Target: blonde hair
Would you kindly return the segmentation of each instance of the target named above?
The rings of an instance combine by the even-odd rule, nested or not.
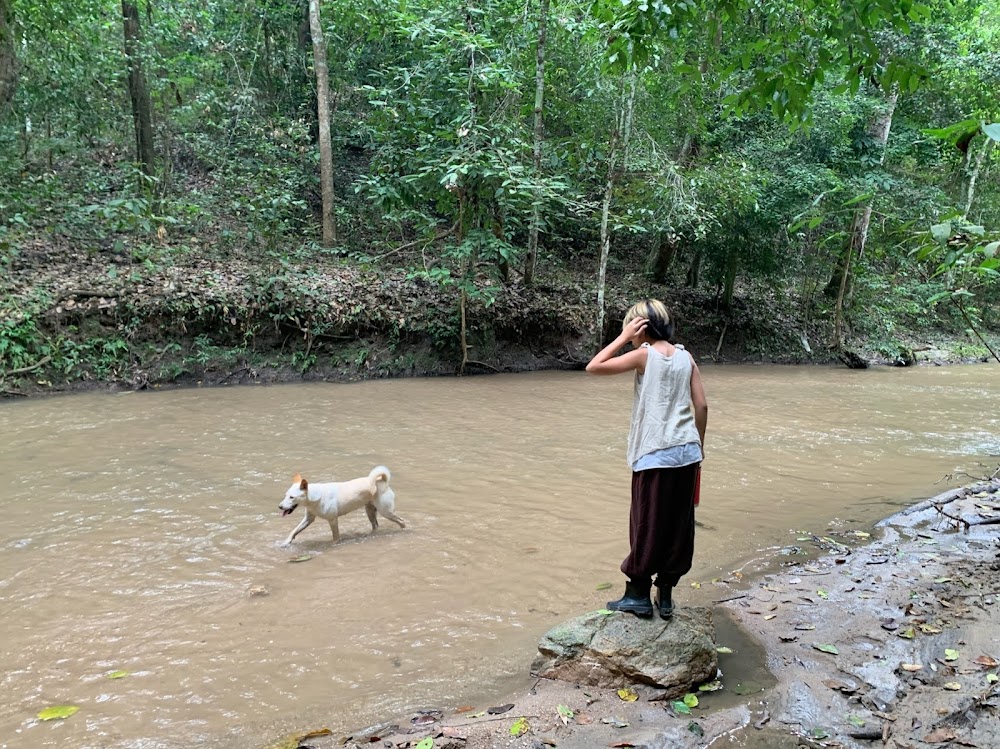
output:
[[[623,329],[634,319],[641,318],[648,320],[648,324],[644,333],[651,339],[670,341],[673,334],[674,324],[668,309],[663,302],[653,299],[645,299],[633,305],[625,315],[622,325]]]

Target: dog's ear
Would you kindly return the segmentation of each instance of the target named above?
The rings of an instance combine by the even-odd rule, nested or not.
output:
[[[292,482],[293,484],[297,484],[301,482],[302,480],[301,474],[297,473],[296,473],[293,478]]]
[[[302,478],[300,481],[300,489],[303,491],[307,491],[308,485],[308,483],[306,479]]]

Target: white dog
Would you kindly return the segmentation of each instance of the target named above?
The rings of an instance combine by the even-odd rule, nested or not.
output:
[[[340,539],[338,518],[364,506],[374,533],[378,526],[377,513],[404,528],[406,523],[394,513],[395,494],[389,486],[390,472],[386,466],[377,466],[367,476],[344,482],[310,483],[298,474],[293,478],[293,482],[279,506],[283,516],[289,515],[301,504],[305,509],[305,516],[285,541],[286,547],[319,516],[329,522],[335,544]]]

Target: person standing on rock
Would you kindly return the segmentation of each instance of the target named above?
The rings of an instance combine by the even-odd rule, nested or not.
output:
[[[674,326],[667,307],[659,300],[644,300],[631,307],[624,318],[621,334],[593,358],[585,369],[596,376],[635,372],[634,395],[627,456],[632,475],[630,523],[630,552],[620,567],[628,579],[623,598],[607,604],[609,610],[630,612],[644,618],[654,615],[650,595],[654,574],[658,594],[657,609],[664,620],[673,614],[672,590],[692,566],[695,528],[694,504],[707,424],[708,407],[700,373],[692,356],[680,346],[670,343]],[[634,348],[618,356],[627,342]]]

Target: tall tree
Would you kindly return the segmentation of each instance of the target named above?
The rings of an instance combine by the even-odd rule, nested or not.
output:
[[[129,68],[128,85],[133,117],[137,160],[146,176],[152,176],[155,169],[155,160],[151,104],[143,70],[141,44],[142,38],[138,8],[136,3],[126,0],[122,0],[125,52]]]
[[[849,286],[850,273],[854,260],[862,257],[867,243],[875,196],[873,189],[864,206],[856,211],[853,218],[847,244],[842,256],[840,276],[835,308],[835,315],[833,348],[840,350],[842,342],[843,315],[845,299]],[[878,166],[884,165],[886,147],[899,94],[894,86],[872,119],[869,128],[869,134],[879,151]]]
[[[327,248],[337,243],[337,235],[334,211],[333,161],[330,126],[329,83],[326,47],[321,22],[319,0],[309,0],[309,20],[313,46],[314,64],[317,87],[317,113],[319,124],[319,140],[322,198],[322,213],[323,243]]]
[[[18,77],[18,62],[16,52],[16,47],[13,33],[14,15],[12,0],[0,0],[0,116],[4,113],[13,97]]]
[[[610,236],[609,217],[612,198],[616,184],[621,177],[631,138],[636,91],[636,71],[630,68],[622,79],[622,91],[614,129],[611,135],[608,160],[608,173],[602,205],[600,236],[600,256],[598,273],[597,302],[598,309],[597,332],[599,345],[603,344],[604,336],[605,308],[606,274],[610,251]]]
[[[549,0],[539,0],[538,27],[535,67],[536,81],[534,110],[533,159],[534,178],[538,180],[541,172],[542,146],[544,131],[543,111],[545,83],[545,48],[548,22]],[[524,281],[528,286],[532,283],[536,266],[540,223],[541,187],[536,187],[533,198],[532,212],[524,271]]]

